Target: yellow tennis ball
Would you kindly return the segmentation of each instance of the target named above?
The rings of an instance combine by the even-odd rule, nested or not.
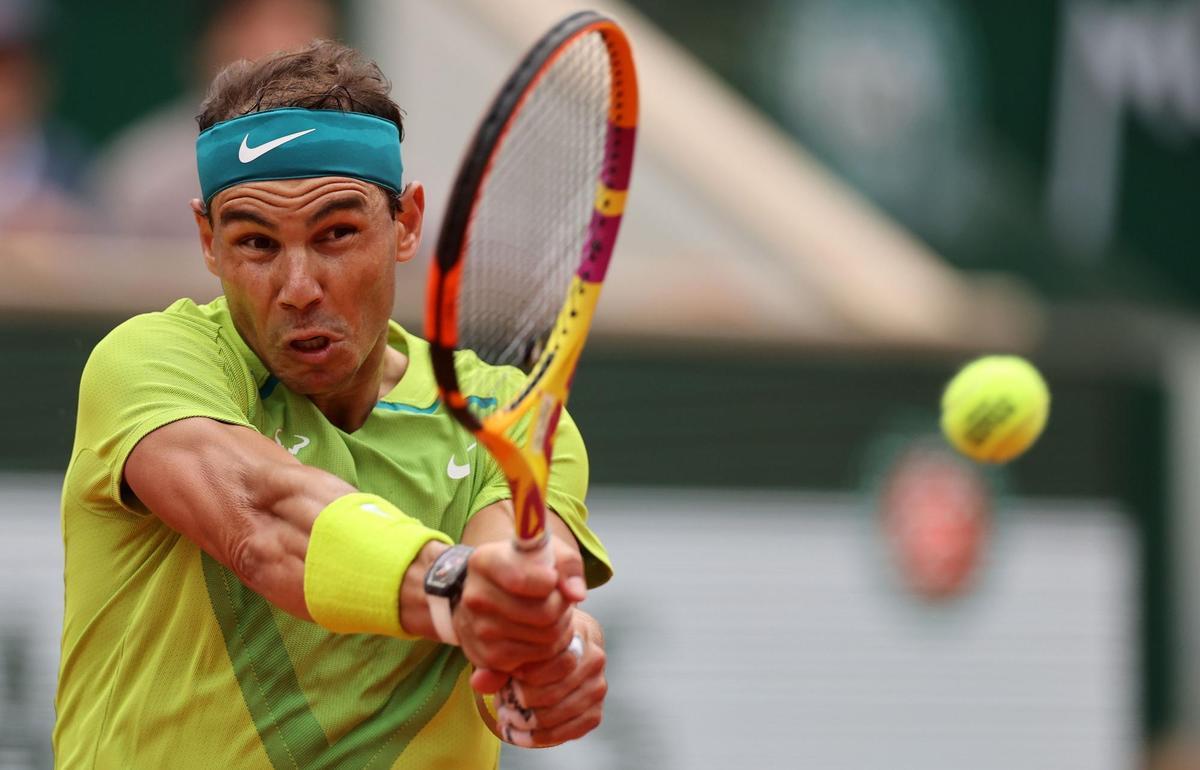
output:
[[[941,428],[948,441],[965,455],[981,462],[1001,463],[1009,461],[1027,450],[1041,434],[1049,414],[1050,396],[1046,384],[1039,372],[1027,361],[1020,357],[994,355],[977,359],[961,369],[947,385],[942,398]]]

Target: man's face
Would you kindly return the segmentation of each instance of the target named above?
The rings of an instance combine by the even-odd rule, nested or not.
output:
[[[394,264],[412,258],[419,242],[424,194],[419,184],[410,184],[404,194],[401,213],[393,217],[385,193],[374,185],[350,178],[326,177],[314,179],[265,181],[242,184],[217,194],[211,204],[211,222],[202,214],[199,201],[192,201],[208,267],[221,281],[235,324],[245,340],[267,367],[289,390],[311,396],[333,396],[372,380],[384,353],[394,294]]]

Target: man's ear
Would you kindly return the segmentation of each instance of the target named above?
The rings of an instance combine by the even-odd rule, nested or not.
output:
[[[405,187],[400,199],[400,206],[394,218],[394,225],[396,229],[396,262],[407,262],[417,253],[421,238],[425,200],[423,186],[418,182],[412,182]]]
[[[190,204],[198,229],[205,263],[209,272],[218,277],[216,261],[212,251],[213,230],[209,215],[200,199],[193,199]]]

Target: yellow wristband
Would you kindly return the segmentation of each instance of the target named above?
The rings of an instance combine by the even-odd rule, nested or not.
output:
[[[416,639],[402,628],[399,615],[399,597],[404,574],[425,544],[434,539],[452,545],[452,540],[442,532],[427,527],[379,496],[365,493],[351,493],[333,501],[320,512],[312,528],[305,562],[304,592],[307,608],[316,622],[329,630],[342,633],[372,633]]]

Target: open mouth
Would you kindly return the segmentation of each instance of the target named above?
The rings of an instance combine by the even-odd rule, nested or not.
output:
[[[295,350],[303,352],[314,352],[321,351],[330,345],[330,339],[325,336],[318,335],[309,338],[290,341],[290,346]]]

